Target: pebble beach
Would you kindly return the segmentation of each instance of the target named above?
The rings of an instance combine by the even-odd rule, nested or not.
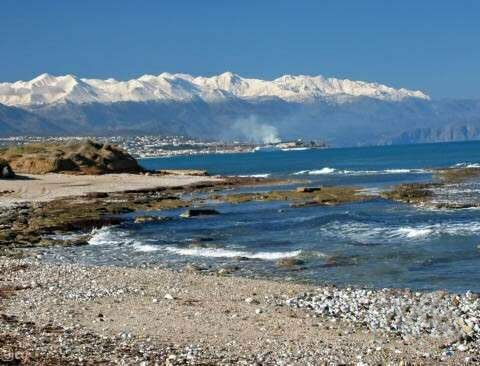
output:
[[[24,362],[51,364],[193,364],[293,365],[336,364],[479,364],[480,302],[477,294],[452,294],[441,292],[413,292],[409,290],[369,290],[329,287],[314,287],[297,284],[234,277],[226,271],[204,274],[191,265],[180,272],[151,267],[130,268],[112,267],[86,267],[73,264],[56,265],[43,263],[39,256],[21,259],[1,258],[0,263],[1,278],[0,331],[2,358],[15,357]]]

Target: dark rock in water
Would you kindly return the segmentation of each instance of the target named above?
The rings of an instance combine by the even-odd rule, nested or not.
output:
[[[214,238],[210,237],[198,237],[200,238],[196,238],[193,240],[200,242],[211,242],[215,240]]]
[[[446,203],[441,203],[435,204],[435,207],[441,209],[461,209],[474,208],[479,207],[479,204],[474,202],[472,203],[458,203],[454,202],[448,203],[450,202],[444,202]]]
[[[282,258],[277,261],[277,266],[281,268],[290,268],[304,264],[304,261],[299,259],[290,257],[291,258]]]
[[[322,187],[298,187],[296,190],[297,192],[302,193],[308,193],[317,192],[322,190]]]
[[[186,218],[196,217],[201,216],[206,216],[217,215],[220,213],[216,210],[212,209],[189,209],[180,215],[181,217]]]
[[[295,203],[290,204],[290,207],[295,208],[309,207],[313,206],[317,206],[322,204],[322,202],[316,201],[305,201],[307,202]]]
[[[9,164],[6,160],[0,159],[0,179],[10,179],[15,177],[15,174]]]
[[[391,191],[382,193],[383,198],[409,203],[418,204],[427,202],[431,200],[433,195],[432,188],[439,187],[440,185],[436,183],[410,183],[406,184],[401,184],[397,186]]]
[[[14,170],[18,173],[37,174],[58,173],[95,174],[120,173],[137,173],[144,172],[144,170],[133,157],[119,147],[109,144],[98,143],[90,140],[58,144],[36,144],[12,147],[1,152],[1,158],[7,161]]]
[[[240,261],[249,261],[250,259],[249,257],[241,256],[238,256],[234,257],[235,260]]]
[[[332,256],[327,258],[325,262],[324,267],[331,267],[348,266],[355,265],[357,262],[357,258],[354,256],[347,256],[340,255],[336,256]]]
[[[171,218],[163,216],[139,216],[135,218],[134,222],[137,223],[144,223],[159,222],[171,220]]]

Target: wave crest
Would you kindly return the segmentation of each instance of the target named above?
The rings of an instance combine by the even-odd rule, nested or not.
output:
[[[410,174],[425,174],[431,171],[424,169],[396,169],[374,170],[340,170],[333,168],[329,167],[325,167],[317,170],[303,170],[292,173],[292,175],[330,175],[328,174],[343,175],[357,176],[368,175],[377,175]]]
[[[220,258],[228,258],[243,257],[252,259],[269,260],[277,260],[285,258],[291,258],[299,256],[302,252],[301,250],[278,252],[253,252],[220,248],[189,248],[167,247],[165,249],[170,252],[178,255],[203,257]]]

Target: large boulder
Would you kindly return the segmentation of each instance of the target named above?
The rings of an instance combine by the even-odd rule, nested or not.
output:
[[[82,141],[77,141],[61,144],[36,144],[14,147],[4,150],[0,152],[0,157],[7,161],[14,170],[18,173],[35,174],[58,173],[85,174],[130,173],[138,173],[144,171],[134,158],[119,147],[109,144],[98,143],[90,140]]]
[[[9,179],[14,177],[15,175],[11,167],[7,161],[2,159],[0,159],[0,179]]]

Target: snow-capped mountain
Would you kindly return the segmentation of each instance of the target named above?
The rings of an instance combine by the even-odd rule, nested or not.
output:
[[[57,76],[43,74],[29,81],[19,81],[12,83],[0,83],[0,103],[9,106],[23,107],[38,106],[69,102],[75,104],[158,101],[184,101],[202,100],[206,102],[223,101],[233,97],[248,100],[263,98],[276,98],[288,102],[312,102],[318,100],[327,100],[339,103],[350,101],[356,97],[365,97],[388,101],[401,101],[407,98],[414,98],[428,100],[428,96],[422,92],[405,89],[397,89],[376,83],[328,78],[322,76],[286,75],[271,81],[247,78],[228,72],[210,77],[196,77],[186,74],[175,74],[163,73],[157,76],[145,75],[135,79],[124,81],[79,78],[73,75]]]
[[[432,100],[423,92],[404,89],[397,89],[380,84],[314,76],[284,76],[271,81],[241,77],[229,72],[216,76],[208,77],[163,73],[157,76],[149,75],[126,81],[77,78],[73,75],[55,76],[43,74],[30,81],[20,81],[12,83],[0,83],[0,136],[27,135],[104,135],[175,134],[212,139],[266,142],[276,139],[306,138],[323,140],[334,146],[342,146],[446,141],[480,139],[480,100]]]

